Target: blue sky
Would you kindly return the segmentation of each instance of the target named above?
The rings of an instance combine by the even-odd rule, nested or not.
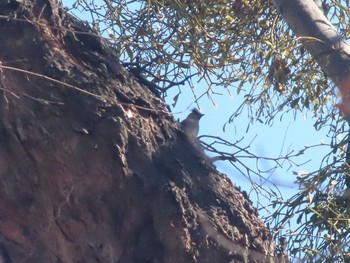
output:
[[[277,118],[272,126],[265,125],[257,122],[251,125],[247,134],[246,131],[248,123],[247,114],[243,113],[235,119],[233,123],[226,126],[225,133],[222,128],[232,114],[239,106],[243,100],[242,96],[235,96],[233,91],[233,99],[227,95],[215,96],[216,107],[208,100],[204,99],[200,101],[200,106],[202,111],[205,115],[200,122],[200,131],[199,135],[213,135],[221,137],[229,141],[234,142],[244,137],[239,146],[244,147],[250,144],[250,151],[255,154],[262,157],[278,157],[286,154],[292,150],[296,153],[305,148],[305,146],[318,145],[321,141],[325,144],[329,143],[326,129],[316,131],[313,126],[315,121],[312,117],[312,113],[306,114],[298,113],[295,117],[292,112],[283,116],[282,121]],[[269,179],[278,186],[283,193],[283,198],[289,198],[299,191],[298,185],[294,184],[295,178],[293,171],[312,172],[320,168],[321,160],[330,150],[329,146],[325,145],[319,147],[311,148],[297,158],[293,159],[298,165],[308,161],[306,164],[299,166],[291,166],[286,160],[283,164],[284,167],[274,170]],[[251,184],[243,175],[227,162],[220,161],[215,163],[219,171],[227,174],[236,185],[240,186],[249,193],[251,189]],[[175,118],[181,120],[187,116],[191,109],[195,106],[192,102],[192,96],[187,86],[187,92],[185,87],[183,91],[176,107],[172,109]],[[263,160],[258,162],[259,166],[262,170],[268,170],[275,165],[271,162]],[[255,159],[249,160],[244,159],[244,161],[254,170],[257,163]],[[253,181],[257,183],[260,181],[258,176],[252,176]],[[254,192],[250,196],[253,202],[257,201]],[[168,95],[168,103],[172,104],[172,96]],[[265,182],[264,186],[269,187],[272,185]]]

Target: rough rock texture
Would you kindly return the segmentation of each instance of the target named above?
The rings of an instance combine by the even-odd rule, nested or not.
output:
[[[269,232],[262,223],[247,197],[238,190],[225,175],[217,173],[213,167],[200,158],[180,129],[178,124],[168,112],[164,103],[119,65],[108,46],[82,23],[66,15],[54,1],[37,0],[34,5],[21,6],[15,1],[0,1],[0,228],[0,262],[115,262],[119,263],[238,262],[273,262],[274,245]]]

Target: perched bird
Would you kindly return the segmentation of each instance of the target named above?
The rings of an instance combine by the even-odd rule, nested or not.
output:
[[[181,123],[182,128],[188,141],[193,148],[194,152],[196,156],[202,159],[206,159],[206,157],[204,151],[205,149],[198,138],[197,138],[199,130],[199,121],[203,115],[198,109],[194,108],[191,112]]]
[[[206,156],[205,152],[205,148],[201,143],[199,139],[197,138],[199,130],[199,121],[204,115],[198,109],[194,108],[191,112],[181,123],[182,128],[187,138],[193,147],[197,156],[205,160],[209,163],[212,164],[217,161],[229,160],[234,162],[238,160],[232,155],[228,156],[221,155],[212,157],[210,157]]]
[[[199,121],[204,115],[198,109],[194,108],[190,114],[182,121],[181,120],[181,125],[186,135],[190,138],[196,138],[198,134],[199,130]]]

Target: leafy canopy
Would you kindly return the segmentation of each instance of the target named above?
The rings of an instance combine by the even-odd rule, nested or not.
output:
[[[331,92],[328,88],[329,84],[313,60],[307,54],[277,14],[270,1],[243,0],[237,1],[219,0],[189,1],[180,0],[172,1],[90,1],[89,3],[77,1],[75,6],[91,12],[93,22],[99,25],[101,33],[110,37],[111,43],[116,49],[121,60],[130,65],[137,65],[150,80],[159,85],[164,96],[169,88],[188,82],[193,87],[193,79],[196,77],[206,82],[207,86],[199,97],[204,93],[211,98],[218,91],[226,90],[229,94],[242,92],[246,95],[244,104],[254,104],[259,106],[257,111],[249,117],[256,118],[263,116],[273,117],[281,110],[311,108],[316,115],[320,112],[328,112],[329,108],[323,109],[330,98]],[[245,91],[247,82],[252,89]]]

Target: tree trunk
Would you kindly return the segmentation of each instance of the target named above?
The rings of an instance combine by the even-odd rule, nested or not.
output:
[[[313,0],[273,0],[274,4],[283,18],[291,28],[293,32],[299,39],[317,62],[328,77],[338,86],[340,95],[343,100],[337,105],[346,120],[350,123],[350,46],[340,34],[335,29],[329,20],[325,16]]]
[[[71,17],[54,1],[38,0],[32,5],[20,4],[16,1],[0,0],[0,161],[0,262],[116,262],[120,263],[173,262],[273,262],[274,245],[269,231],[258,218],[258,214],[245,194],[238,190],[225,175],[218,173],[204,158],[200,158],[193,146],[160,99],[143,86],[121,66],[106,43],[83,23]]]
[[[342,80],[347,77],[350,72],[350,46],[339,33],[338,33],[313,0],[273,0],[274,4],[283,18],[288,24],[292,30],[312,56],[318,63],[327,76],[331,78],[337,86]]]

